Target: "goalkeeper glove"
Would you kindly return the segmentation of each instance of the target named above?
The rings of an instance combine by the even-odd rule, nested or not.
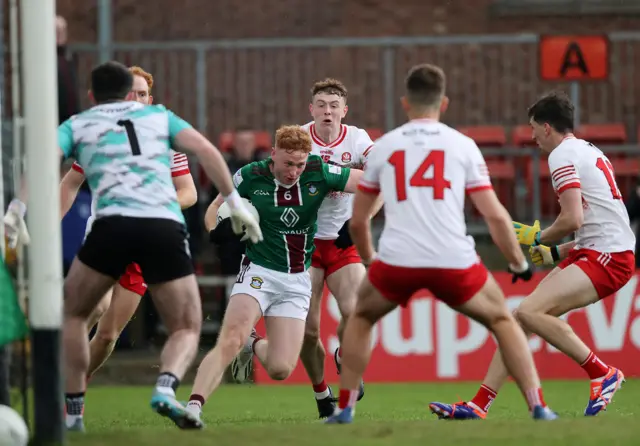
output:
[[[233,190],[230,195],[223,197],[230,209],[230,215],[231,227],[234,233],[242,236],[241,241],[249,240],[254,244],[263,240],[263,235],[258,221],[250,211],[246,207],[242,199],[237,190]]]
[[[538,245],[536,246],[531,246],[529,250],[530,257],[533,263],[538,266],[547,265],[552,265],[560,259],[558,247],[554,246],[549,247],[542,245]]]
[[[515,231],[518,242],[523,245],[531,246],[540,245],[540,236],[541,232],[540,228],[540,224],[537,219],[532,226],[527,225],[517,222],[513,221],[513,227]]]
[[[26,205],[19,200],[14,198],[9,205],[3,220],[5,227],[5,234],[7,241],[7,246],[11,249],[15,249],[18,244],[27,245],[30,243],[30,237],[24,220],[24,216],[26,212]]]

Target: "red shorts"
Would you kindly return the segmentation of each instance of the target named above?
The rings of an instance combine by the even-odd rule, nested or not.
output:
[[[315,239],[314,242],[316,248],[312,256],[312,266],[318,268],[325,270],[325,275],[328,276],[345,266],[351,264],[361,263],[361,259],[354,245],[344,249],[340,249],[336,247],[333,240],[327,240]]]
[[[558,268],[563,269],[572,264],[574,264],[584,271],[591,281],[601,299],[606,297],[616,292],[626,284],[632,277],[635,271],[635,257],[633,251],[627,251],[615,253],[603,253],[589,249],[575,249],[570,252],[568,256],[557,265]]]
[[[135,263],[131,263],[133,264],[128,265],[124,274],[120,277],[119,284],[125,289],[142,296],[146,293],[147,286],[144,280],[140,266]]]
[[[394,266],[375,260],[368,269],[368,278],[372,285],[387,299],[404,307],[416,292],[425,289],[429,291],[439,300],[452,307],[462,305],[478,293],[488,280],[488,272],[483,264],[479,262],[466,269],[422,268],[414,268]]]

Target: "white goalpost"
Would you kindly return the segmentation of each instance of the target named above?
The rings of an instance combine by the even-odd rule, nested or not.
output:
[[[57,137],[58,116],[56,40],[55,33],[55,0],[22,0],[21,11],[24,130],[26,159],[26,177],[29,194],[27,215],[31,237],[28,255],[29,277],[29,312],[32,346],[32,372],[35,402],[35,444],[62,444],[64,440],[63,407],[64,407],[61,368],[62,276],[61,228],[59,190],[59,172],[60,164]]]

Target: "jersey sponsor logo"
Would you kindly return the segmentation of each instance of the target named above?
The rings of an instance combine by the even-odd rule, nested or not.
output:
[[[255,276],[253,277],[251,277],[251,281],[250,286],[255,289],[261,289],[262,285],[263,285],[264,281],[262,278]]]
[[[319,192],[318,188],[313,184],[309,184],[308,188],[308,192],[310,196],[316,196]]]
[[[286,208],[283,212],[280,218],[280,219],[286,226],[290,228],[296,225],[300,219],[299,215],[292,209],[290,208]]]
[[[261,190],[256,190],[252,193],[255,195],[268,196],[270,195],[270,192]]]
[[[340,166],[334,165],[329,165],[328,169],[329,173],[335,174],[338,175],[341,173],[342,169]]]
[[[302,229],[289,230],[285,230],[279,231],[279,232],[284,235],[305,235],[309,233],[313,228],[304,228]]]
[[[352,158],[351,153],[349,152],[344,152],[341,158],[343,163],[350,163]]]

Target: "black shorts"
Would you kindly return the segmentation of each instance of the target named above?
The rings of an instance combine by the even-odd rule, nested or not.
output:
[[[129,264],[136,263],[140,266],[145,282],[151,285],[165,282],[191,275],[194,271],[188,244],[188,234],[184,225],[174,220],[155,218],[139,218],[119,216],[109,216],[96,219],[78,254],[78,259],[86,265],[99,272],[118,280]]]

